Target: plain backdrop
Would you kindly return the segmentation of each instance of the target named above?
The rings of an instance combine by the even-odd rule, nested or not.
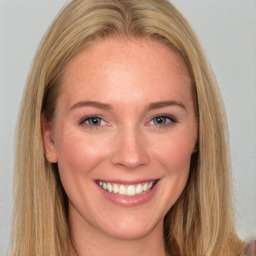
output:
[[[240,237],[247,240],[256,235],[256,0],[173,0],[174,5],[181,11],[190,22],[196,31],[209,58],[219,83],[225,104],[229,123],[233,176],[237,217],[237,227]],[[15,0],[11,1],[5,0],[0,0],[0,256],[8,255],[12,208],[12,186],[14,153],[14,136],[17,117],[22,94],[33,56],[42,37],[47,28],[61,8],[66,4],[66,0],[46,0],[42,1],[36,0]]]

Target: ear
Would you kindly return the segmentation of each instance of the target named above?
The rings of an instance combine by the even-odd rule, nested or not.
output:
[[[44,153],[47,160],[51,163],[57,163],[58,161],[56,148],[54,143],[53,130],[52,126],[46,119],[44,114],[42,114],[41,117],[41,126],[43,138],[44,144]]]

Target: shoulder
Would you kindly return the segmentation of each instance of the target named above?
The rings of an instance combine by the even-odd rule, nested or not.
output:
[[[246,247],[244,256],[256,256],[256,240],[253,240],[249,242]]]

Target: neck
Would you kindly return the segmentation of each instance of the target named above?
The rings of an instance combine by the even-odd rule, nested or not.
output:
[[[142,256],[146,256],[150,255],[155,256],[166,256],[163,233],[163,222],[159,223],[159,225],[150,233],[138,238],[132,239],[121,239],[116,237],[110,236],[103,232],[96,229],[89,223],[83,220],[82,223],[76,219],[69,218],[70,224],[71,237],[73,244],[74,249],[72,254],[70,255],[75,256],[99,256],[97,255],[106,256],[132,256],[137,255]]]

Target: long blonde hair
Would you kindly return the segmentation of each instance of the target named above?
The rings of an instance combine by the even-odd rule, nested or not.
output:
[[[27,81],[18,123],[14,185],[15,199],[13,218],[12,243],[12,256],[63,256],[68,254],[71,245],[67,217],[67,198],[60,181],[57,166],[48,162],[44,155],[40,118],[42,111],[49,122],[54,118],[56,101],[61,86],[59,82],[65,66],[74,55],[83,48],[102,38],[113,35],[122,37],[127,39],[144,37],[162,42],[178,53],[184,61],[191,76],[194,103],[198,119],[198,139],[197,152],[192,156],[190,175],[186,187],[181,196],[165,217],[164,226],[166,250],[170,255],[213,256],[241,255],[244,246],[237,237],[235,231],[232,193],[231,172],[226,119],[220,94],[212,72],[201,47],[194,33],[186,20],[167,0],[77,0],[72,2],[63,9],[49,29],[42,41],[36,55]]]

